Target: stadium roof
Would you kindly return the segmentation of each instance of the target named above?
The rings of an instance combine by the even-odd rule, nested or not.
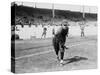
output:
[[[54,3],[54,9],[65,10],[75,11],[84,12],[82,11],[89,13],[97,13],[98,11],[98,10],[96,6],[87,6],[79,5],[75,5],[61,4],[55,4]],[[14,2],[18,5],[22,5],[31,7],[44,8],[48,9],[52,9],[52,6],[53,4],[49,3],[44,3],[30,2],[22,2],[16,1],[18,2]]]

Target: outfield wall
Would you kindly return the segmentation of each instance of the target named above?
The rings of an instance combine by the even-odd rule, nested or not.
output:
[[[17,27],[19,30],[20,31],[15,31],[15,33],[19,35],[20,39],[30,39],[37,38],[41,38],[43,31],[43,27],[41,25],[36,27],[34,26],[36,25],[32,25],[30,28],[28,25],[25,25],[22,29],[21,25],[17,25]],[[85,26],[85,31],[84,31],[86,36],[93,35],[97,35],[97,26],[94,25],[97,23],[92,22],[94,23],[91,22],[90,24],[88,21],[86,28]],[[81,32],[80,27],[78,24],[79,23],[72,23],[70,22],[71,27],[70,25],[69,28],[69,37],[72,36],[80,36]],[[47,34],[46,38],[52,37],[53,36],[52,33],[52,29],[54,28],[56,32],[57,30],[60,26],[46,26],[47,30]]]

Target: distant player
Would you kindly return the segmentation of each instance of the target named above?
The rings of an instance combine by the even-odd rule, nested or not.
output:
[[[44,26],[42,36],[41,38],[44,38],[42,37],[46,38],[47,30],[46,26],[45,28]]]
[[[84,31],[85,27],[85,26],[84,22],[80,23],[79,23],[81,31],[81,37],[84,37],[85,35]]]
[[[80,25],[81,31],[81,37],[84,37],[85,36],[84,31],[85,26],[83,24],[81,27]]]

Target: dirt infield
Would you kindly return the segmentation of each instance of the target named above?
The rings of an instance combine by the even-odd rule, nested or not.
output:
[[[67,48],[68,46],[68,50],[65,51],[64,61],[64,65],[62,66],[61,67],[58,61],[57,61],[55,53],[52,46],[52,40],[51,38],[45,39],[38,39],[28,40],[24,40],[16,41],[15,48],[15,63],[16,73],[20,73],[33,72],[40,72],[57,71],[61,71],[76,70],[89,69],[93,69],[97,68],[97,36],[90,36],[86,37],[82,37],[84,38],[78,37],[68,37],[66,43]]]

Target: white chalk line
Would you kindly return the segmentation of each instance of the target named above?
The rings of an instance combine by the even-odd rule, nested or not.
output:
[[[54,51],[52,50],[47,50],[49,51],[45,51],[33,54],[23,56],[14,58],[15,57],[10,57],[13,59],[17,59],[15,60],[28,57],[39,55],[48,53]],[[77,46],[84,44],[90,45],[92,45],[87,42],[85,42],[83,43],[75,44],[70,46],[66,46],[69,48]]]

